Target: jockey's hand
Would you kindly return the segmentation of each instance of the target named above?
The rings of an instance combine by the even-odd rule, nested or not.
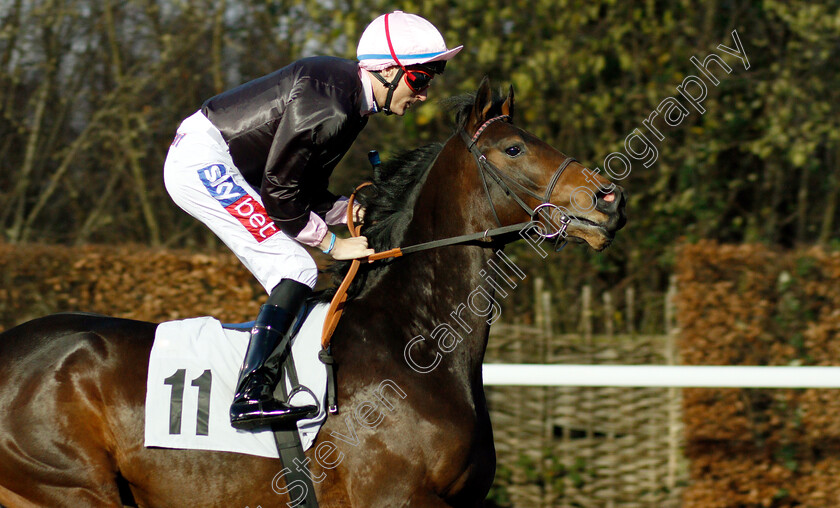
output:
[[[366,257],[372,255],[375,251],[368,247],[367,239],[363,236],[343,239],[341,238],[336,238],[335,244],[330,254],[334,260],[347,260]]]

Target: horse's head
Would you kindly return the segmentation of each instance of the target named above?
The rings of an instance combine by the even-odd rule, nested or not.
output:
[[[463,130],[464,141],[471,150],[479,169],[481,192],[489,202],[488,219],[504,225],[527,221],[532,212],[541,225],[539,233],[550,236],[560,235],[589,245],[599,251],[609,246],[615,234],[626,223],[624,190],[589,169],[512,123],[514,108],[514,96],[512,86],[506,97],[493,98],[488,80],[484,78],[472,106],[463,108],[458,122]]]

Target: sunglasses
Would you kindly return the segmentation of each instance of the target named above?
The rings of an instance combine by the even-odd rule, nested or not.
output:
[[[428,87],[434,76],[433,74],[419,70],[411,70],[403,68],[405,72],[404,79],[409,88],[416,93],[420,92]]]
[[[432,73],[421,70],[413,69],[409,70],[400,63],[394,51],[390,36],[389,23],[389,14],[386,14],[384,19],[386,39],[393,59],[404,72],[404,79],[407,85],[414,93],[418,93],[428,87],[434,76]]]

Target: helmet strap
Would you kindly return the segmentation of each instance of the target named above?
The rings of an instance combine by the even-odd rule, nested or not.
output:
[[[396,90],[403,75],[404,71],[402,67],[399,67],[397,72],[393,80],[389,82],[382,76],[380,72],[371,72],[388,90],[385,103],[381,108],[383,112],[387,115],[393,114],[390,108],[391,103],[394,91]]]

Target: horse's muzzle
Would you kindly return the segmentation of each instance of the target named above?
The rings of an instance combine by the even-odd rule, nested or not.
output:
[[[595,209],[601,212],[607,216],[608,220],[600,225],[609,232],[614,233],[622,228],[626,223],[626,216],[625,212],[626,202],[626,191],[620,186],[616,185],[611,191],[598,191]]]

